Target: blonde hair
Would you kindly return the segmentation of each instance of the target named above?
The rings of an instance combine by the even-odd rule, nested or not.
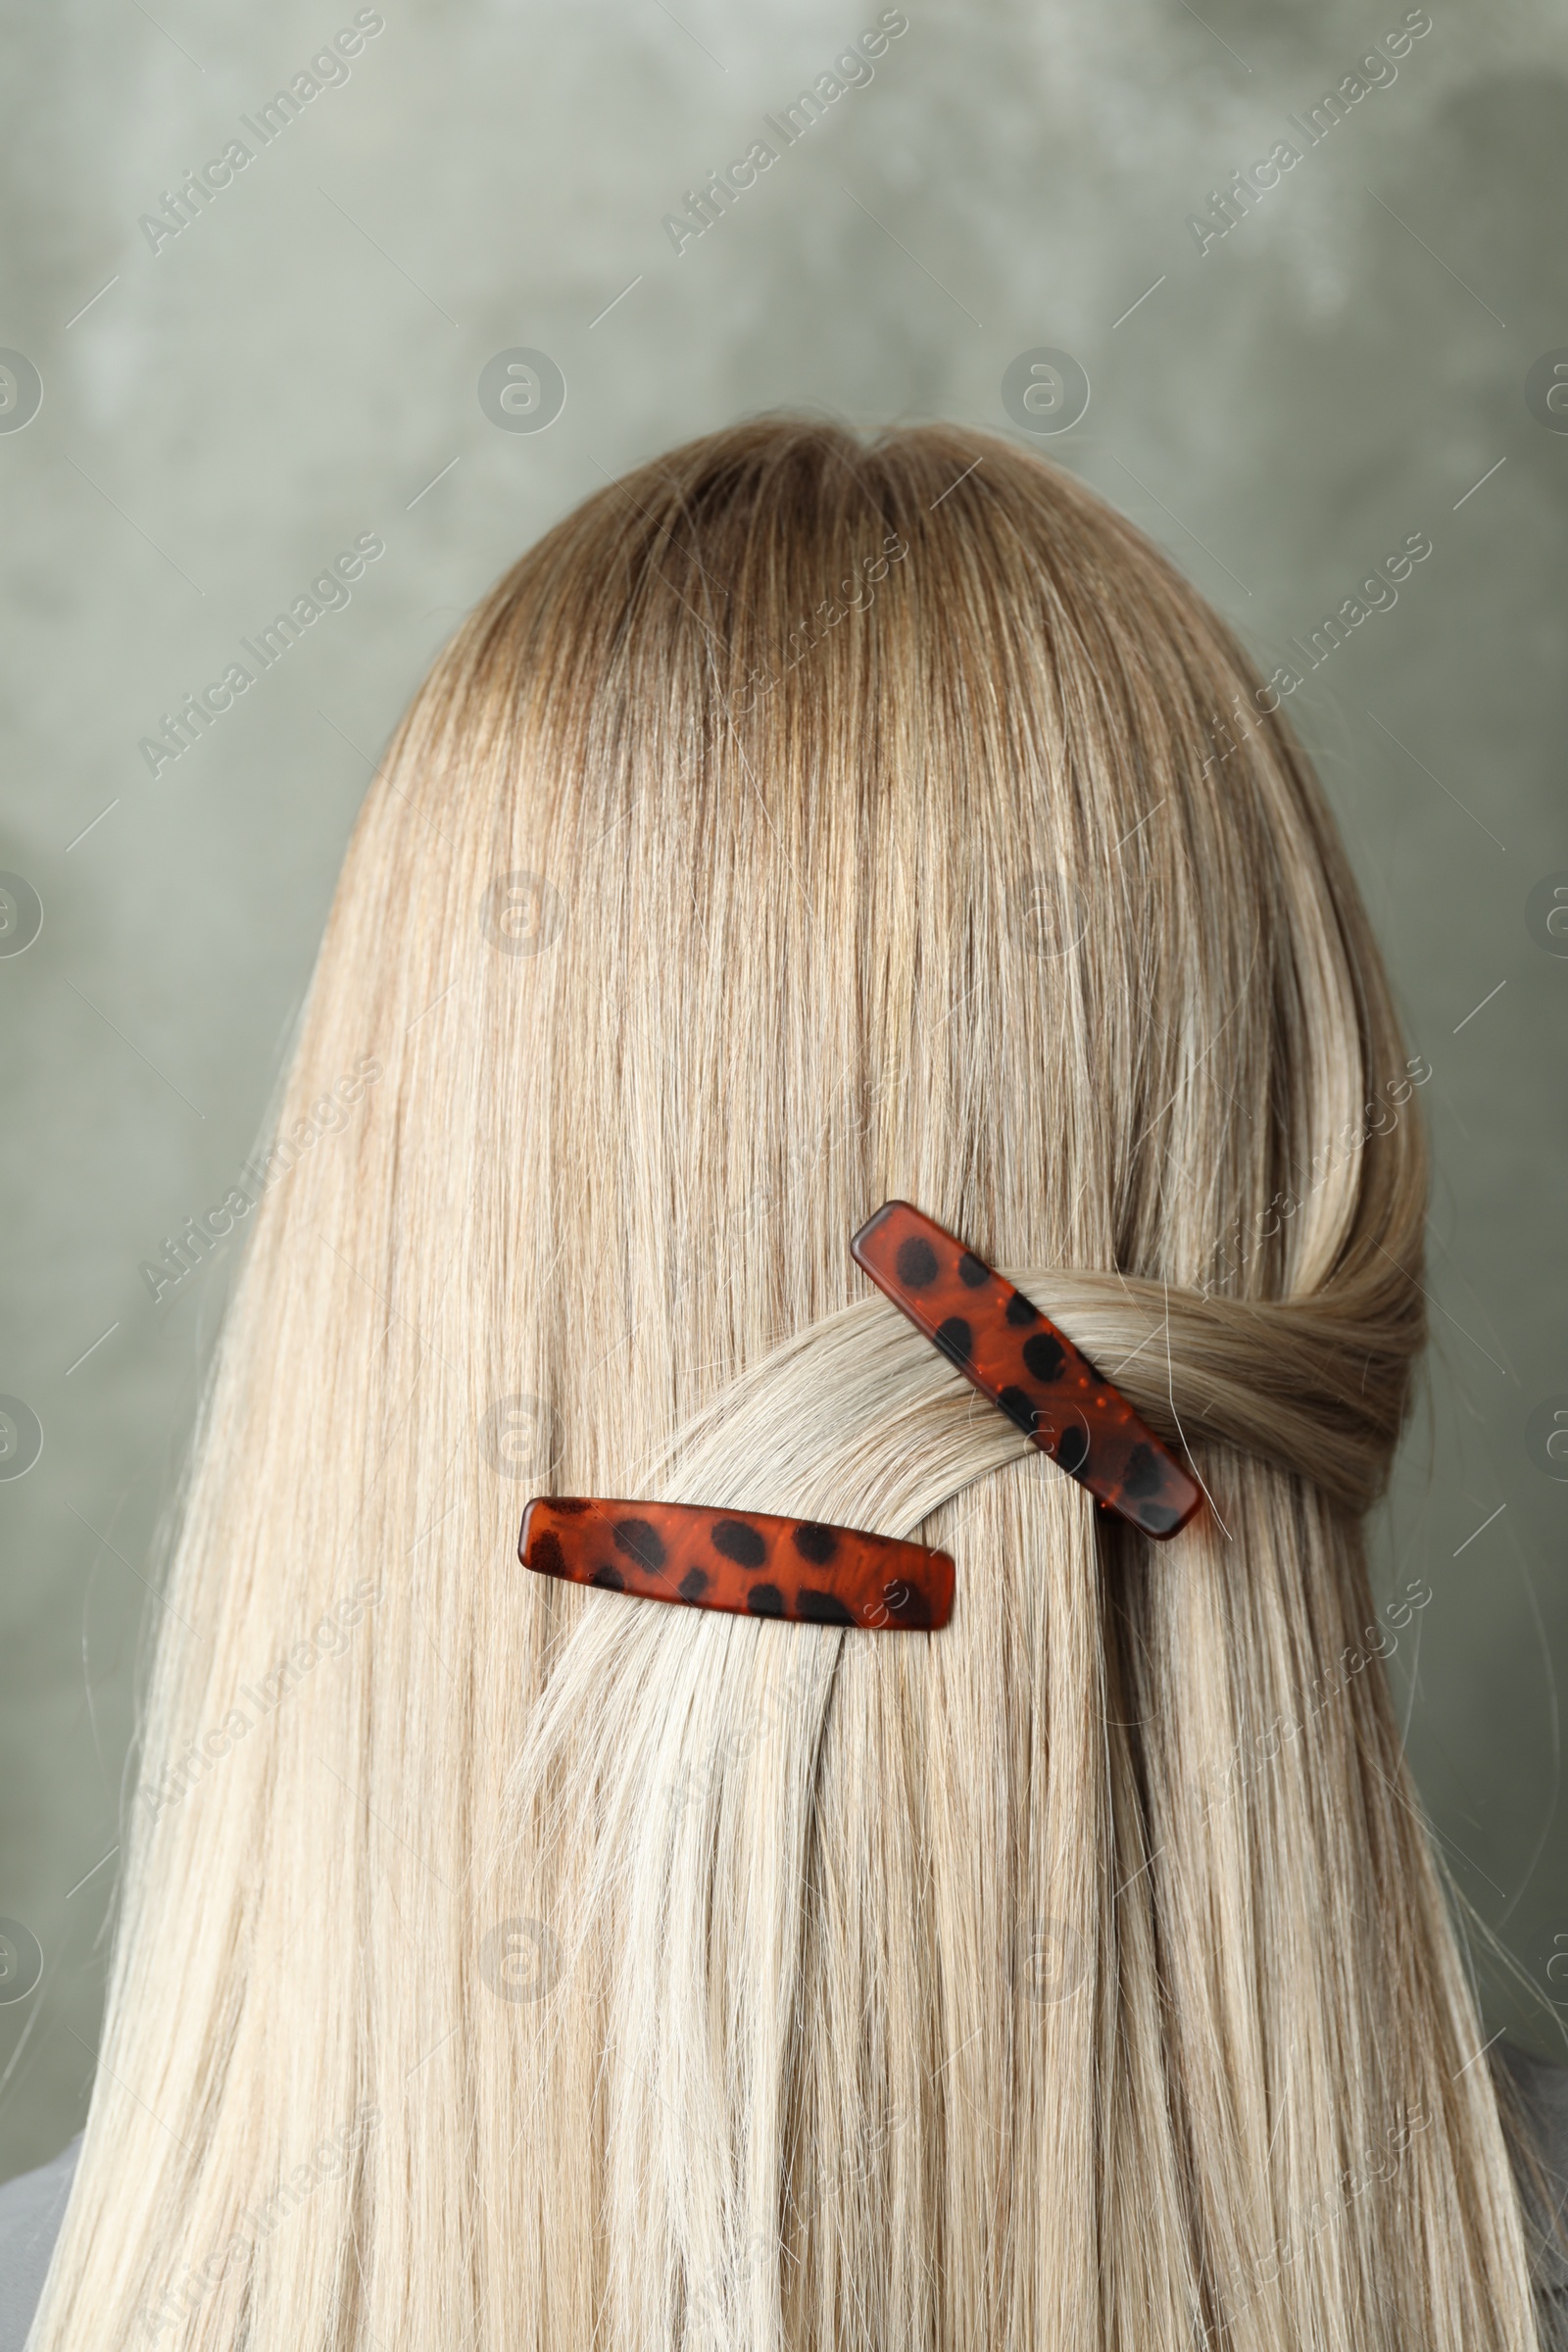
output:
[[[1384,1485],[1422,1342],[1426,1155],[1409,1049],[1336,832],[1274,689],[1163,557],[1070,476],[978,433],[760,420],[692,444],[591,498],[533,549],[465,623],[416,696],[361,815],[327,928],[281,1113],[302,1153],[259,1202],[211,1388],[162,1612],[101,2055],[80,2165],[32,2346],[526,2346],[529,2352],[915,2352],[916,2347],[1522,2348],[1537,2342],[1520,2206],[1470,1984],[1401,1752],[1358,1522]],[[745,1504],[941,1543],[958,1563],[955,1619],[935,1637],[761,1623],[553,1585],[516,1565],[519,1513],[533,1490]],[[848,1236],[889,1195],[912,1199],[1024,1286],[1200,1472],[1213,1507],[1165,1547],[1119,1528],[973,1392],[851,1266]],[[352,1118],[318,1140],[311,1107],[359,1073]]]

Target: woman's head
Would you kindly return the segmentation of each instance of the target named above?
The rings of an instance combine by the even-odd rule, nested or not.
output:
[[[88,2305],[190,2343],[523,2342],[541,2347],[849,2346],[1528,2341],[1520,2230],[1470,1997],[1404,1775],[1357,1520],[1384,1481],[1422,1337],[1420,1081],[1332,823],[1288,725],[1288,670],[1269,681],[1150,543],[1068,475],[976,433],[759,421],[694,444],[596,494],[531,551],[460,630],[412,705],[359,820],[281,1108],[284,1133],[369,1059],[378,1076],[262,1200],[204,1423],[161,1630],[101,2079],[41,2342],[81,2341]],[[780,1509],[944,1544],[957,1559],[957,1603],[944,1633],[891,1637],[719,1618],[527,1578],[514,1558],[523,1502],[544,1490]],[[890,1195],[911,1199],[1022,1282],[1201,1476],[1214,1506],[1167,1547],[1113,1527],[875,1296],[849,1259],[849,1235]],[[248,2240],[244,2216],[339,2129],[350,2160]]]

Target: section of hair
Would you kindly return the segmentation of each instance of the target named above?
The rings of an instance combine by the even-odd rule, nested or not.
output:
[[[932,426],[863,444],[828,425],[761,420],[674,452],[575,510],[495,589],[435,664],[366,801],[333,907],[282,1109],[291,1118],[366,1053],[384,1067],[364,1114],[259,1202],[174,1550],[145,1724],[144,1790],[233,1713],[249,1719],[175,1803],[132,1804],[102,2062],[34,2352],[114,2343],[359,2352],[389,2343],[557,2352],[1034,2352],[1037,2346],[1515,2352],[1533,2340],[1525,2243],[1475,2006],[1400,1751],[1356,1515],[1385,1480],[1421,1341],[1426,1154],[1392,998],[1333,824],[1279,709],[1216,762],[1210,723],[1259,683],[1234,638],[1143,537],[1066,474],[983,435]],[[627,1608],[514,1567],[518,1509],[540,1488],[701,1502],[911,1533],[954,1553],[963,1606],[943,1634],[875,1641],[692,1610]],[[912,1199],[1016,1279],[1196,1466],[1214,1506],[1163,1551],[1111,1523],[881,1299],[860,1298],[846,1241],[882,1200]],[[360,1577],[379,1592],[346,1645],[260,1710],[244,1696]],[[327,2178],[304,2160],[368,2104],[377,2120]],[[247,2218],[303,2170],[309,2182],[267,2230]]]

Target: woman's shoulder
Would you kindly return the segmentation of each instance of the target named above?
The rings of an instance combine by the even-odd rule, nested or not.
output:
[[[66,2206],[81,2143],[80,2132],[57,2156],[44,2165],[0,2185],[0,2352],[21,2352],[35,2309]]]
[[[1537,2299],[1542,2340],[1549,2352],[1568,2351],[1568,2064],[1544,2059],[1504,2040],[1495,2047],[1494,2079],[1515,2118],[1528,2139],[1528,2153],[1539,2162],[1539,2176],[1530,2165],[1526,2154],[1516,2146],[1515,2158]]]

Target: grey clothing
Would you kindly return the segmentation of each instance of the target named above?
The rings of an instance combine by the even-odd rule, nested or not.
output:
[[[1539,2059],[1504,2042],[1498,2045],[1494,2073],[1501,2088],[1514,2087],[1542,2162],[1544,2180],[1540,2184],[1521,2174],[1521,2191],[1535,2281],[1539,2328],[1545,2352],[1568,2352],[1568,2067]]]
[[[82,2136],[79,2132],[54,2160],[0,2186],[0,2352],[21,2352],[34,2313],[70,2191]]]

